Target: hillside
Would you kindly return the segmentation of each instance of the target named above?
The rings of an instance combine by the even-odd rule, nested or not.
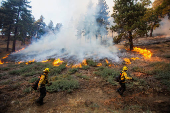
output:
[[[51,59],[47,62],[40,62],[16,63],[12,62],[0,64],[0,112],[5,113],[41,113],[39,112],[48,113],[112,113],[116,112],[123,113],[151,113],[166,113],[170,112],[170,48],[169,37],[168,40],[157,43],[156,44],[154,40],[157,38],[149,38],[151,44],[146,44],[143,42],[147,39],[141,38],[135,45],[141,48],[149,50],[152,52],[152,58],[146,59],[141,55],[136,52],[126,50],[122,44],[116,45],[120,50],[119,56],[122,60],[127,57],[131,63],[127,64],[127,62],[115,63],[111,64],[106,62],[104,58],[101,62],[95,62],[91,60],[87,60],[87,64],[81,68],[74,68],[66,67],[66,64],[64,63],[59,66],[53,66],[54,59]],[[30,86],[42,72],[42,70],[47,67],[51,68],[50,69],[49,78],[52,83],[52,86],[47,87],[47,94],[43,101],[45,102],[42,106],[38,106],[33,102],[39,97],[39,92],[33,90]],[[129,68],[128,75],[134,78],[134,81],[128,80],[126,84],[127,88],[125,92],[124,91],[124,96],[120,96],[116,91],[120,84],[114,81],[114,77],[118,75],[124,65],[125,65]],[[1,39],[0,54],[0,58],[4,57],[7,53],[5,50],[6,45],[5,41]],[[97,63],[102,63],[102,66],[96,66]],[[133,57],[137,57],[140,59],[130,59]],[[163,39],[167,39],[164,37],[162,37]],[[161,37],[157,37],[160,39]]]

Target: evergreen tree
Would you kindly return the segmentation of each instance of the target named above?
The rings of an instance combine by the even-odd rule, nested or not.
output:
[[[49,24],[47,25],[49,26],[47,26],[50,31],[54,31],[54,26],[52,20],[50,20]]]
[[[57,32],[58,34],[58,31],[59,33],[62,26],[62,23],[57,23],[55,29],[54,28],[55,32]]]
[[[160,14],[159,16],[163,17],[167,15],[169,16],[169,20],[170,18],[170,0],[155,0],[153,4],[153,6],[154,10]]]
[[[10,1],[2,2],[2,5],[0,9],[1,21],[1,27],[2,31],[0,32],[5,33],[6,36],[8,37],[7,42],[7,46],[6,51],[9,51],[9,43],[12,30],[13,32],[14,23],[15,11],[13,10],[13,6],[12,1],[8,0]]]
[[[130,50],[133,50],[133,35],[137,33],[136,31],[138,31],[143,23],[141,22],[141,18],[142,18],[146,10],[145,6],[147,5],[142,2],[137,2],[137,0],[114,0],[115,4],[115,6],[113,8],[113,12],[112,16],[114,19],[114,23],[116,23],[115,30],[116,31],[118,31],[118,35],[119,34],[117,38],[119,41],[122,38],[128,39],[129,40]],[[119,42],[118,40],[117,42]]]
[[[20,26],[20,22],[23,18],[22,19],[23,16],[21,15],[26,15],[24,16],[29,17],[31,12],[31,11],[27,9],[32,7],[28,5],[30,3],[26,0],[9,0],[7,1],[11,1],[13,5],[12,7],[15,12],[15,18],[14,16],[15,23],[14,21],[15,25],[14,36],[12,49],[13,53],[15,51],[15,47],[16,41],[18,37],[18,28],[22,26]]]
[[[152,8],[148,8],[142,20],[146,22],[147,24],[147,30],[151,31],[150,32],[150,37],[152,37],[153,31],[155,29],[158,27],[159,27],[160,24],[158,23],[162,20],[159,18],[160,12],[157,11]]]
[[[44,21],[44,17],[42,15],[39,17],[41,18],[36,21],[35,20],[34,24],[36,35],[37,40],[38,39],[43,35],[46,33],[46,29],[45,31],[46,25]]]
[[[101,39],[103,35],[107,35],[108,31],[107,32],[107,28],[108,30],[107,25],[109,25],[109,21],[108,20],[109,18],[108,13],[110,12],[107,11],[109,7],[107,6],[109,5],[107,5],[105,0],[98,0],[97,9],[96,17],[96,21],[99,27],[97,30],[97,34],[101,35]]]
[[[26,37],[29,37],[29,39],[31,35],[32,37],[31,31],[30,33],[32,26],[33,28],[33,21],[34,23],[32,15],[29,13],[28,14],[22,13],[21,16],[22,20],[19,21],[19,34],[20,40],[23,42],[21,44],[25,45],[25,41]]]

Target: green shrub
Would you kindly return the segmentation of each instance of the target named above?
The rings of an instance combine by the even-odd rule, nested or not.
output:
[[[136,66],[132,68],[132,71],[139,72],[143,72],[143,68]]]
[[[80,73],[75,75],[77,76],[77,77],[88,80],[90,79],[87,75],[83,75]]]
[[[148,66],[150,66],[154,68],[149,72],[153,75],[154,75],[155,78],[161,81],[161,83],[167,86],[167,89],[170,89],[170,81],[169,83],[170,79],[170,75],[169,77],[170,73],[170,63],[160,62],[154,62],[156,63],[152,63]]]
[[[107,66],[106,68],[105,68],[102,70],[97,71],[95,74],[104,78],[110,76],[114,77],[114,78],[119,75],[120,72],[116,70],[108,68]]]
[[[102,66],[97,68],[96,69],[96,70],[101,71],[102,71],[106,68]]]
[[[8,74],[15,75],[20,75],[21,74],[21,70],[13,70],[8,72],[10,73]]]
[[[82,69],[86,70],[90,68],[87,64],[87,66],[84,66],[83,64]]]
[[[74,89],[75,89],[79,87],[79,82],[76,80],[59,80],[52,82],[52,84],[53,85],[49,86],[46,87],[48,92],[53,92],[64,91],[68,90],[66,91],[70,92]]]
[[[29,83],[32,83],[38,80],[40,78],[37,77],[35,77],[31,79],[30,78]]]
[[[71,80],[73,77],[72,76],[68,74],[63,74],[65,75],[60,75],[55,77],[55,80]]]
[[[113,85],[117,85],[118,83],[117,84],[115,80],[114,82],[115,77],[119,75],[120,72],[114,69],[113,69],[106,67],[101,67],[97,68],[98,72],[97,70],[94,74],[100,76],[104,78],[110,83]]]
[[[36,73],[37,72],[34,71],[30,72],[22,74],[22,76],[26,77],[35,75]]]
[[[107,79],[107,81],[113,85],[114,86],[119,85],[117,84],[119,83],[114,80],[115,78],[111,76],[110,75]]]
[[[22,91],[25,93],[30,93],[31,91],[31,87],[28,87]]]
[[[95,62],[92,60],[86,60],[87,64],[90,66],[96,67],[97,66],[97,62]]]
[[[0,76],[0,78],[6,75],[6,73],[1,73]]]
[[[66,65],[65,64],[61,64],[61,65],[57,67],[55,66],[53,66],[50,70],[49,76],[54,76],[61,73],[65,68],[66,70]]]
[[[7,67],[2,67],[1,69],[0,67],[0,71],[7,71],[11,68]]]
[[[68,74],[73,74],[77,72],[78,70],[78,68],[71,68],[73,69],[69,69]]]

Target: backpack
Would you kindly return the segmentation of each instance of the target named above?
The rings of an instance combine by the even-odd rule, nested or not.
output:
[[[37,79],[39,80],[37,80],[33,83],[31,87],[35,90],[37,90],[38,86],[38,85],[40,78]]]
[[[122,73],[121,71],[119,75],[115,77],[115,81],[118,82],[122,81],[121,80],[121,77]]]
[[[38,85],[40,78],[38,78],[32,85],[31,87],[35,90],[37,90],[38,86]],[[46,82],[47,84],[48,80],[46,80]],[[46,79],[46,75],[45,78]],[[41,76],[40,75],[40,77],[41,77]]]

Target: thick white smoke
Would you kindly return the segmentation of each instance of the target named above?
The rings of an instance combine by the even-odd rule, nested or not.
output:
[[[27,61],[35,59],[36,61],[40,61],[45,60],[50,58],[54,58],[67,59],[67,60],[72,59],[77,60],[75,61],[80,62],[84,59],[91,58],[94,60],[97,60],[105,58],[108,58],[113,61],[118,61],[119,59],[117,55],[117,51],[116,47],[113,46],[112,41],[107,38],[104,39],[107,40],[105,45],[101,44],[101,40],[100,38],[96,39],[95,32],[98,28],[98,26],[96,22],[96,16],[94,15],[97,9],[95,4],[90,9],[89,6],[90,0],[85,2],[83,2],[79,0],[75,0],[69,3],[70,7],[68,8],[68,12],[67,12],[70,18],[65,17],[64,19],[66,20],[61,29],[59,33],[55,34],[47,34],[41,38],[41,39],[36,42],[34,42],[26,48],[18,53],[15,53],[12,55],[19,54],[24,57],[21,58],[23,59],[19,59],[17,60]],[[85,28],[86,34],[86,36],[84,36],[83,31],[82,28]],[[77,32],[79,31],[83,32],[82,34],[78,36]],[[101,32],[100,33],[102,34],[102,30],[100,30]],[[65,5],[63,2],[63,6]],[[110,45],[111,47],[107,46]]]
[[[168,16],[165,17],[165,19],[164,17],[160,23],[160,27],[156,28],[153,32],[154,35],[159,35],[159,34],[163,35],[161,34],[166,35],[170,35],[170,19],[169,21]]]

